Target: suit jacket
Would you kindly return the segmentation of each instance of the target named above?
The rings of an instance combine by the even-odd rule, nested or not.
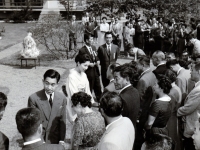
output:
[[[84,55],[84,54],[88,54],[90,58],[90,62],[93,63],[97,63],[98,59],[99,60],[97,56],[97,54],[96,47],[92,45],[91,47],[92,47],[93,52],[93,56],[91,55],[87,47],[85,46],[84,46],[79,50],[79,54]],[[98,65],[93,66],[95,67],[91,67],[89,66],[88,68],[85,72],[88,78],[89,76],[89,78],[92,77],[90,78],[94,77],[95,72],[96,74],[100,75],[100,74],[99,70]]]
[[[24,145],[22,148],[22,150],[65,150],[63,146],[62,145],[54,144],[50,144],[44,143],[41,141],[31,144],[27,145]]]
[[[48,100],[45,93],[45,92],[44,88],[43,90],[37,92],[31,95],[28,100],[28,107],[38,108],[40,110],[41,114],[42,121],[43,127],[43,133],[44,139],[46,143],[57,144],[60,142],[58,141],[64,141],[65,137],[66,129],[66,99],[64,95],[58,92],[54,92],[54,96],[52,110],[51,108]]]
[[[0,150],[8,150],[9,148],[9,138],[8,140],[7,136],[5,136],[1,131],[0,134]]]
[[[110,55],[107,49],[107,45],[105,44],[103,45],[101,45],[98,49],[98,57],[100,61],[101,68],[101,72],[103,72],[107,71],[108,66],[112,63],[115,63],[117,60],[119,53],[119,47],[117,45],[111,44],[111,50]]]
[[[160,76],[158,75],[165,75],[165,74],[167,70],[166,64],[161,64],[163,65],[159,65],[155,70],[153,70],[154,75],[155,73],[156,78],[158,78],[158,80]]]
[[[185,106],[180,107],[177,112],[177,116],[184,116],[185,118],[184,132],[184,136],[188,138],[192,137],[193,133],[194,135],[195,122],[199,120],[198,113],[200,113],[200,81],[195,87],[188,95],[186,98],[184,105]]]
[[[106,130],[101,139],[98,146],[98,150],[132,150],[132,149],[134,142],[135,136],[135,132],[134,127],[129,118],[125,117],[123,117],[118,120],[110,125]]]
[[[124,117],[128,117],[132,122],[134,126],[135,127],[136,127],[136,123],[140,107],[140,99],[139,94],[137,89],[135,89],[132,85],[126,88],[122,91],[121,92],[119,95],[122,99],[124,103],[123,102],[123,106],[124,104],[122,114]]]
[[[182,68],[177,76],[177,79],[175,83],[177,84],[177,85],[181,90],[182,94],[186,94],[187,95],[189,90],[188,87],[188,81],[191,76],[190,71],[183,68],[183,70]],[[184,98],[186,96],[183,95],[182,97]]]
[[[69,21],[68,23],[69,37],[73,38],[77,38],[78,22],[76,21],[75,20],[72,24],[72,21]]]
[[[140,102],[141,109],[143,108],[143,104],[146,99],[145,96],[144,96],[147,89],[147,88],[151,86],[152,87],[154,86],[157,80],[156,77],[152,72],[150,69],[148,70],[142,74],[137,84],[137,89],[139,93],[141,101]]]
[[[135,43],[133,43],[137,46],[136,47],[143,49],[143,47],[139,47],[143,45],[143,33],[141,29],[141,26],[138,24],[136,24],[135,29]]]

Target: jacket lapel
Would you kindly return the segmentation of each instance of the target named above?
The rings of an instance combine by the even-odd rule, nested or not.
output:
[[[60,108],[61,107],[62,107],[61,101],[57,94],[57,92],[54,92],[54,96],[53,103],[50,115],[49,121],[47,127],[48,130],[50,128],[53,121],[53,118],[54,120],[57,114],[57,112]]]
[[[50,105],[48,100],[45,94],[45,92],[43,89],[41,99],[38,100],[41,105],[43,111],[47,119],[48,121],[49,119],[49,118],[51,111]]]

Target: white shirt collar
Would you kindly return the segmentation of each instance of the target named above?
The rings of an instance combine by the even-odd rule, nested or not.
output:
[[[177,76],[183,68],[182,66],[177,72]]]
[[[107,48],[109,45],[111,47],[112,43],[111,42],[108,46],[107,42],[106,44]]]
[[[50,97],[50,95],[46,93],[46,90],[45,93],[47,97],[48,101]],[[52,94],[52,102],[54,98],[54,91]]]
[[[196,84],[195,82],[195,87],[199,85],[197,84],[200,84],[200,82],[199,80]]]
[[[125,89],[130,86],[131,86],[133,85],[129,84],[127,85],[119,91],[119,94]]]
[[[146,72],[150,70],[150,68],[147,69],[143,72],[142,72],[140,76],[141,76]]]
[[[170,101],[172,99],[170,97],[166,95],[166,96],[156,99],[155,102],[156,100],[163,101]]]
[[[120,117],[116,120],[106,126],[106,130],[113,124],[118,121],[122,118],[121,114]]]
[[[112,80],[111,78],[110,83],[115,80],[113,78]]]
[[[31,141],[25,142],[24,143],[23,145],[25,145],[23,146],[28,145],[41,141],[41,139],[39,138]]]
[[[157,67],[166,63],[163,62],[159,64],[158,63]]]

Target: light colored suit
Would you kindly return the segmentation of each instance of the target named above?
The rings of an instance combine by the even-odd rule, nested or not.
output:
[[[194,133],[195,126],[195,122],[199,120],[198,113],[200,113],[200,81],[188,95],[186,98],[184,105],[185,106],[180,107],[177,112],[177,116],[183,116],[185,117],[184,134],[185,137],[190,138]]]
[[[132,150],[135,138],[135,130],[133,125],[130,119],[126,117],[123,117],[121,118],[115,122],[112,123],[106,130],[102,137],[98,146],[98,150]]]
[[[54,95],[52,108],[51,108],[44,89],[42,90],[37,92],[31,95],[28,100],[28,107],[38,108],[40,110],[41,114],[41,119],[43,126],[43,137],[46,143],[54,144],[58,144],[60,140],[61,141],[64,141],[65,137],[66,129],[66,100],[64,95],[58,92],[54,92]]]
[[[177,84],[177,85],[181,90],[182,94],[188,94],[188,89],[189,91],[188,86],[188,81],[191,76],[190,71],[183,68],[184,69],[181,69],[177,76],[177,79],[175,83]]]

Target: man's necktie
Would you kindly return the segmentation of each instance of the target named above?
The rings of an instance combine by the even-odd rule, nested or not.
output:
[[[52,94],[50,94],[49,103],[52,109],[53,102],[52,99]]]
[[[94,61],[95,59],[92,48],[90,46],[89,51],[90,49],[90,53],[92,56]]]
[[[107,50],[109,55],[110,57],[110,46],[109,44]]]

